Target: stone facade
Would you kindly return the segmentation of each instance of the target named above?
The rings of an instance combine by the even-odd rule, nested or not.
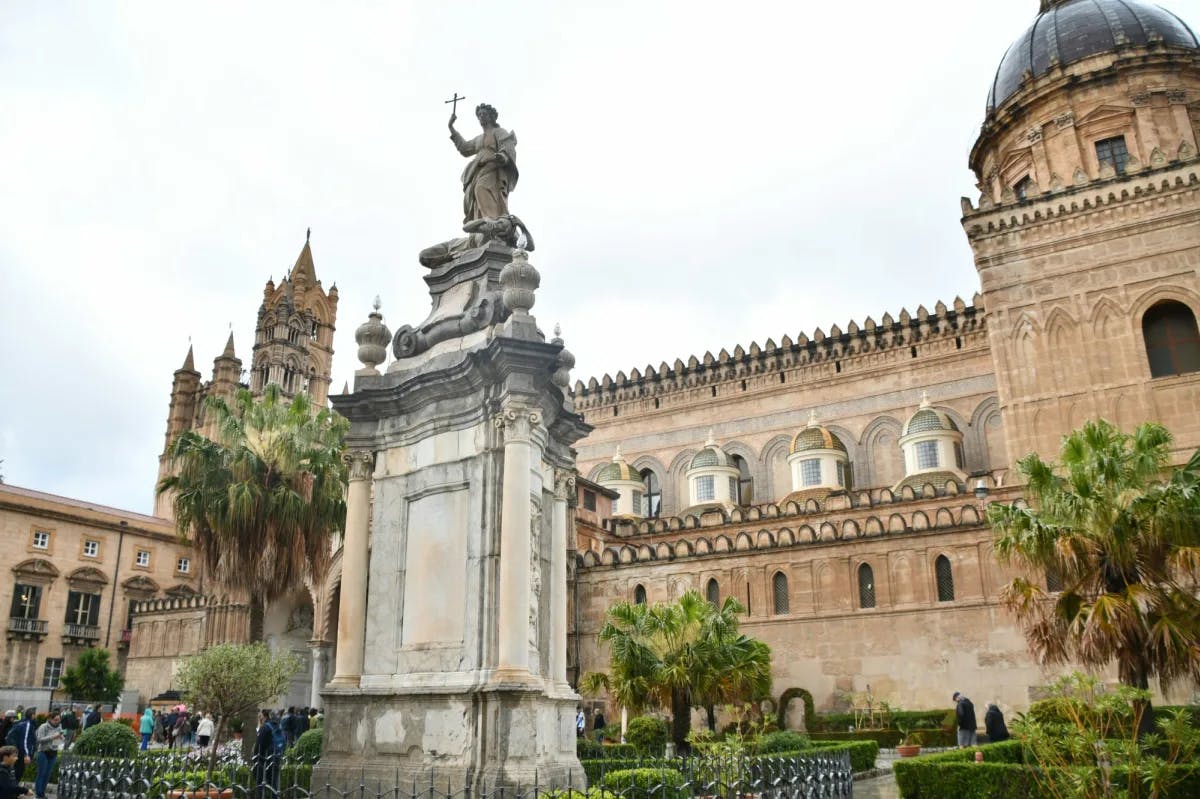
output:
[[[1019,629],[997,601],[1007,573],[991,553],[991,533],[980,521],[986,501],[1020,499],[1012,471],[1015,460],[1031,450],[1053,460],[1061,436],[1092,418],[1106,417],[1128,430],[1146,419],[1163,423],[1175,435],[1174,463],[1183,463],[1200,443],[1200,164],[1196,146],[1200,117],[1200,56],[1194,36],[1161,17],[1177,38],[1164,40],[1150,25],[1157,17],[1138,13],[1148,35],[1109,36],[1122,44],[1021,78],[1020,86],[991,106],[970,159],[982,193],[977,205],[963,199],[963,221],[983,290],[972,299],[865,321],[625,372],[575,384],[576,405],[595,430],[579,447],[580,471],[603,484],[615,451],[644,480],[642,508],[587,528],[579,543],[577,633],[581,670],[604,669],[607,655],[594,643],[606,608],[617,600],[666,600],[691,587],[716,597],[735,595],[750,609],[743,627],[773,647],[776,695],[792,685],[809,689],[821,709],[843,705],[849,693],[869,691],[895,705],[911,708],[945,706],[954,687],[1020,710],[1049,675],[1030,661]],[[845,447],[845,490],[796,491],[788,444],[813,417]],[[961,439],[955,470],[914,473],[919,453],[901,454],[901,436],[923,397],[950,422],[941,458]],[[697,506],[688,466],[713,437],[737,468],[737,500]],[[1127,18],[1082,4],[1060,19],[1097,26],[1131,24]],[[1164,317],[1174,326],[1164,340],[1155,326]],[[1075,0],[1044,3],[1047,15]]]
[[[195,595],[203,585],[198,563],[169,521],[0,483],[0,538],[7,553],[8,580],[0,581],[0,603],[10,608],[3,659],[0,663],[0,685],[14,697],[25,691],[35,698],[41,688],[56,688],[59,675],[87,648],[97,646],[112,650],[116,667],[124,666],[131,638],[131,604],[154,597],[185,597]]]

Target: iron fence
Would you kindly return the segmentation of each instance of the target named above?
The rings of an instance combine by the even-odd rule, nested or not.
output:
[[[58,795],[61,799],[181,799],[208,796],[218,799],[847,799],[853,795],[853,775],[848,752],[803,754],[784,757],[703,756],[621,761],[585,761],[584,772],[568,775],[570,784],[589,784],[590,793],[576,791],[569,793],[535,778],[529,783],[495,787],[485,791],[470,789],[432,771],[419,780],[396,780],[388,784],[363,776],[336,784],[312,782],[313,762],[284,757],[245,763],[237,752],[226,752],[208,779],[208,758],[194,753],[166,753],[127,758],[90,757],[64,753],[59,768]]]

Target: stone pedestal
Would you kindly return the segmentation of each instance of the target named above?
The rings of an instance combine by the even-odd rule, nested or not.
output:
[[[590,429],[572,410],[561,380],[571,361],[558,339],[547,343],[530,312],[539,278],[523,252],[494,244],[468,252],[426,276],[434,306],[424,323],[399,328],[392,345],[396,359],[383,375],[359,372],[353,393],[332,398],[336,409],[352,421],[349,449],[375,455],[370,490],[351,491],[348,519],[372,504],[369,554],[363,574],[350,568],[352,557],[366,554],[366,540],[347,524],[344,564],[336,675],[322,695],[326,712],[324,750],[313,784],[363,779],[390,784],[436,779],[438,785],[475,791],[515,785],[582,786],[585,781],[575,753],[574,714],[578,698],[565,683],[565,488],[574,477],[574,444]],[[345,598],[361,587],[365,592],[365,615],[356,619]]]

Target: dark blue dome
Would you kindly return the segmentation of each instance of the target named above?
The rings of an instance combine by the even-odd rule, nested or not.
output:
[[[1180,18],[1165,9],[1134,0],[1043,0],[1041,12],[1027,31],[1011,45],[1001,62],[990,90],[987,107],[991,112],[1017,92],[1027,72],[1034,78],[1046,75],[1055,64],[1065,65],[1093,55],[1117,51],[1125,47],[1153,45],[1200,50],[1200,40]]]

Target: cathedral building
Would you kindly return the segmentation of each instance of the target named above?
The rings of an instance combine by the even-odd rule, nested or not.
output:
[[[1200,41],[1177,15],[1139,0],[1042,0],[1040,12],[1002,58],[989,88],[982,127],[969,159],[980,197],[962,200],[962,224],[973,251],[982,291],[975,296],[723,350],[575,383],[575,405],[595,431],[579,445],[579,473],[616,494],[612,517],[583,525],[576,576],[575,673],[606,668],[607,652],[596,640],[606,609],[617,601],[665,601],[693,588],[715,601],[734,595],[749,609],[742,629],[772,646],[775,694],[793,686],[811,691],[818,708],[830,709],[866,692],[902,708],[947,706],[954,688],[1019,709],[1053,676],[1030,660],[1020,628],[997,600],[1011,573],[995,559],[985,505],[1022,499],[1013,463],[1030,451],[1054,460],[1061,436],[1092,418],[1105,417],[1128,431],[1146,419],[1161,422],[1175,435],[1173,462],[1182,463],[1200,446],[1200,244]]]

